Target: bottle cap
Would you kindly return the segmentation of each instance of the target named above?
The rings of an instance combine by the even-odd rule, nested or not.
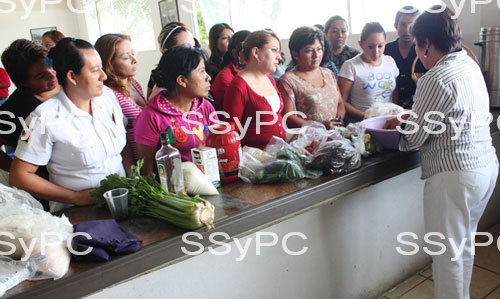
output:
[[[168,127],[166,132],[162,132],[160,138],[161,136],[162,144],[173,144],[177,141],[176,140],[173,136],[173,132],[171,127]]]

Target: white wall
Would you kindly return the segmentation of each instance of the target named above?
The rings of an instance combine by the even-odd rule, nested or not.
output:
[[[248,253],[242,257],[235,242],[229,243],[231,251],[227,254],[218,256],[208,252],[144,275],[106,289],[88,297],[92,299],[133,297],[140,298],[222,298],[291,298],[377,298],[386,291],[423,268],[430,263],[430,257],[423,252],[423,217],[422,210],[423,182],[419,179],[420,167],[377,184],[365,188],[308,212],[239,239],[242,248],[249,243]],[[413,242],[421,249],[414,255],[405,256],[398,253],[395,247],[402,247],[406,253],[415,249],[397,242],[397,235],[402,232],[413,232],[420,237]],[[274,234],[278,235],[278,245],[270,247],[263,247],[259,256],[256,250],[256,240],[259,233]],[[291,236],[286,243],[289,250],[298,252],[307,246],[307,251],[301,255],[290,255],[284,252],[281,242],[286,235],[293,232],[300,232],[306,236],[306,241],[297,236]],[[263,243],[271,243],[271,236],[261,235]],[[222,246],[217,252],[229,251]],[[405,241],[413,241],[406,236]]]
[[[7,13],[3,12],[11,9],[11,5],[3,3],[0,4],[0,34],[0,54],[15,40],[22,38],[31,40],[30,29],[56,26],[58,30],[69,36],[78,36],[78,27],[74,15],[68,8],[66,2],[62,3],[47,5],[44,13],[40,12],[42,8],[40,0],[36,0],[32,10],[28,13],[20,3],[22,1],[12,1],[16,4],[13,12]],[[10,92],[14,91],[16,87],[12,84]],[[2,65],[0,60],[0,65]]]

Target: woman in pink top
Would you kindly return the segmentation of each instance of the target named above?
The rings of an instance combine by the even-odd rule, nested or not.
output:
[[[158,87],[163,88],[161,92],[151,98],[136,120],[135,125],[135,138],[139,158],[144,158],[144,164],[142,170],[143,174],[152,173],[155,168],[155,153],[160,147],[160,134],[166,131],[168,127],[172,128],[174,137],[177,141],[172,145],[179,150],[183,161],[191,161],[191,148],[195,148],[202,144],[205,144],[208,131],[208,126],[218,121],[217,115],[211,103],[205,99],[210,89],[210,77],[205,70],[206,55],[201,49],[178,46],[170,49],[163,54],[158,65],[159,75],[156,83]]]
[[[283,101],[274,81],[270,74],[276,71],[281,55],[281,42],[274,32],[266,30],[252,32],[245,40],[243,46],[243,52],[245,63],[245,67],[232,81],[224,97],[223,110],[228,113],[231,121],[235,122],[241,126],[240,133],[242,144],[263,149],[274,135],[286,140],[286,133],[282,123],[281,112],[283,108]]]
[[[134,78],[137,71],[137,60],[132,46],[130,37],[128,35],[116,34],[107,34],[100,37],[96,42],[95,47],[101,57],[103,64],[103,69],[108,77],[103,83],[111,88],[115,94],[122,109],[124,115],[128,121],[126,126],[127,134],[127,141],[131,146],[132,153],[124,153],[124,161],[127,161],[125,170],[129,171],[129,166],[133,164],[137,161],[137,149],[134,140],[134,122],[144,106],[146,105],[146,100],[142,89],[140,85]]]

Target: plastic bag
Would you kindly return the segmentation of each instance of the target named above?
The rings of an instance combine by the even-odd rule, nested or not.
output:
[[[240,162],[240,178],[245,181],[255,184],[268,184],[288,182],[303,178],[307,175],[299,164],[292,160],[287,160],[271,158],[263,162],[261,162],[246,153],[243,153],[243,158]]]
[[[307,169],[320,171],[324,174],[345,173],[357,168],[361,167],[361,153],[353,146],[349,140],[345,139],[341,140],[334,140],[323,143],[320,149],[315,153],[311,162],[306,165]]]
[[[307,121],[300,129],[290,143],[291,146],[297,149],[304,149],[309,152],[327,139],[331,133],[326,128],[323,124],[315,121]]]
[[[184,177],[184,180],[188,195],[218,195],[219,193],[208,177],[192,162],[188,161],[182,163],[182,169]]]
[[[369,118],[377,116],[394,115],[396,115],[404,111],[404,108],[393,103],[389,102],[382,102],[376,101],[376,102],[372,104],[370,108],[365,111],[365,118]]]
[[[365,145],[370,139],[370,135],[365,133],[365,127],[359,123],[351,123],[345,127],[334,127],[334,130],[338,132],[342,137],[351,141],[351,145],[356,149],[356,151],[362,155],[366,155],[366,150]]]
[[[242,156],[240,160],[240,164],[239,175],[242,180],[248,182],[255,184],[267,184],[288,182],[303,178],[316,178],[320,176],[320,173],[307,171],[303,166],[311,160],[304,152],[296,149],[282,139],[277,137],[273,137],[264,150],[265,156],[269,156],[270,158],[259,160],[263,155],[254,149],[247,149],[242,152]],[[258,154],[256,157],[251,154]]]
[[[312,152],[311,162],[306,165],[306,168],[310,170],[321,171],[323,174],[344,173],[348,172],[361,166],[362,155],[364,154],[365,150],[364,142],[365,138],[365,128],[358,124],[352,123],[345,127],[338,126],[328,131],[327,136],[322,142],[314,147]]]
[[[0,185],[0,242],[0,251],[5,255],[15,259],[20,259],[24,261],[37,254],[44,254],[47,258],[47,262],[32,279],[43,279],[52,278],[57,279],[63,276],[68,270],[71,256],[66,244],[66,240],[73,231],[73,226],[65,216],[59,217],[54,216],[43,210],[39,202],[26,192],[21,190]]]
[[[47,263],[47,257],[40,255],[32,256],[26,261],[17,261],[8,257],[0,255],[0,297],[4,295],[6,291],[14,287],[23,281],[28,280],[34,277],[39,269]]]

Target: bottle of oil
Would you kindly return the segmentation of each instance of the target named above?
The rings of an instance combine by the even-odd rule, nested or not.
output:
[[[174,147],[172,145],[176,141],[172,133],[172,128],[168,127],[166,132],[161,133],[162,146],[156,153],[155,157],[158,169],[158,173],[162,187],[169,192],[177,194],[181,194],[185,192],[184,178],[181,166],[182,161],[181,160],[180,152]]]

